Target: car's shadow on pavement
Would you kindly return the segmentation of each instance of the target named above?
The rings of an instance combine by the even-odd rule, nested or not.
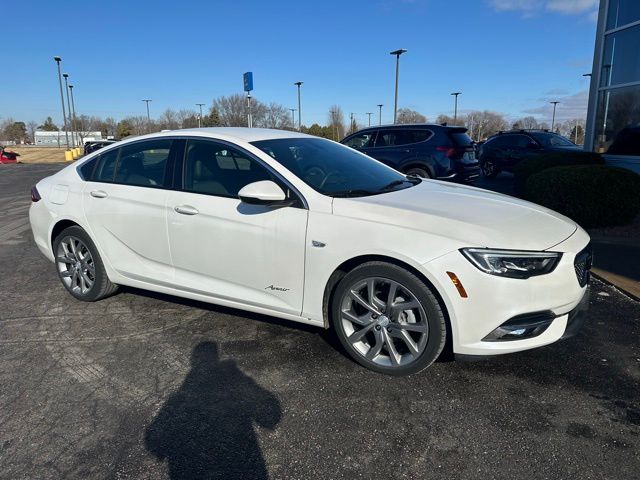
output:
[[[145,432],[145,448],[158,459],[167,462],[170,479],[190,479],[199,478],[222,479],[268,479],[267,468],[254,429],[254,423],[272,431],[279,422],[282,414],[280,403],[274,394],[261,387],[239,369],[233,360],[219,360],[216,342],[200,342],[192,349],[191,368],[180,388],[168,398]]]

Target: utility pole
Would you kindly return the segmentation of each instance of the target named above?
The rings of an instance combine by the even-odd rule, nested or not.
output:
[[[454,125],[458,124],[457,123],[457,118],[458,100],[458,96],[463,92],[454,92],[450,94],[455,97],[454,114]]]
[[[60,67],[61,57],[55,56],[54,59],[57,65],[58,74],[61,99],[63,116],[63,120],[67,149],[70,149],[68,134],[68,130],[67,125],[65,108],[63,91],[62,84],[61,69]]]
[[[398,49],[389,53],[396,56],[396,69],[395,90],[394,113],[394,119],[393,123],[395,124],[397,120],[397,112],[398,94],[399,72],[399,59],[401,55],[408,51],[405,49]]]
[[[72,124],[74,123],[72,119],[70,101],[68,83],[68,79],[69,75],[67,73],[63,73],[63,75],[65,83],[65,88],[67,99],[67,104],[69,115],[69,119],[71,124],[71,142],[74,148],[76,145],[74,130],[75,126]]]
[[[143,99],[142,101],[146,103],[147,117],[147,133],[149,133],[150,129],[150,119],[149,102],[153,101],[151,100],[153,99]]]
[[[379,125],[381,125],[382,111],[382,107],[385,105],[381,104],[376,105],[378,106],[379,110]]]
[[[371,124],[371,115],[374,113],[370,112],[367,112],[366,115],[368,115],[368,125],[370,128]]]
[[[303,83],[304,82],[298,81],[293,84],[297,86],[298,92],[298,130],[301,131],[301,88],[300,88]]]
[[[562,103],[558,101],[552,101],[549,103],[553,104],[553,112],[551,129],[552,133],[554,131],[555,119],[556,114],[556,110],[557,104]]]
[[[74,85],[69,85],[69,89],[71,98],[71,107],[72,111],[71,116],[74,124],[77,125],[76,113],[73,92]],[[78,146],[81,146],[82,140],[82,131],[78,131]]]
[[[199,108],[199,112],[200,112],[198,120],[198,128],[201,128],[202,124],[202,107],[206,104],[202,103],[196,103],[196,107],[197,105]]]

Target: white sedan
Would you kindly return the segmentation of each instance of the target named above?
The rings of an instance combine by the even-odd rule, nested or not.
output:
[[[32,190],[31,225],[37,246],[55,265],[62,284],[77,300],[96,301],[114,293],[120,284],[246,310],[333,329],[350,355],[359,363],[375,371],[398,375],[416,372],[430,365],[445,348],[460,356],[482,356],[509,353],[546,345],[575,332],[581,323],[579,313],[585,303],[591,256],[588,235],[570,219],[531,203],[475,188],[406,176],[359,152],[328,140],[287,131],[235,128],[200,129],[165,132],[129,139],[104,148],[40,181]]]

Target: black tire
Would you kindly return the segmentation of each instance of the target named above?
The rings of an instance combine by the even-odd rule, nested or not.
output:
[[[495,178],[500,173],[500,169],[497,166],[494,161],[490,159],[480,161],[480,167],[484,176],[487,178]]]
[[[431,179],[432,177],[431,173],[426,169],[424,168],[416,167],[412,167],[414,168],[409,168],[406,173],[406,175],[410,175],[420,177],[420,178]]]
[[[440,305],[431,288],[415,275],[400,266],[384,262],[375,261],[365,263],[355,268],[342,278],[335,290],[330,308],[331,324],[343,347],[355,361],[369,369],[381,373],[397,376],[407,375],[416,373],[430,366],[440,355],[445,345],[447,332],[444,314]],[[366,358],[366,354],[361,351],[348,340],[350,334],[345,329],[345,322],[348,326],[349,321],[343,319],[344,312],[343,308],[344,302],[350,301],[350,297],[345,297],[354,286],[370,278],[376,278],[383,286],[385,281],[397,282],[405,291],[412,294],[421,306],[426,317],[425,322],[428,326],[428,333],[423,348],[419,354],[411,355],[414,359],[405,364],[400,363],[394,366],[383,365]],[[386,319],[388,327],[381,328],[392,332],[389,327],[396,328],[401,321]],[[394,334],[383,333],[389,338]],[[369,330],[370,334],[375,334],[374,330]],[[391,319],[392,313],[386,313]],[[386,352],[390,349],[385,344]],[[375,329],[380,330],[376,324]],[[403,311],[400,315],[406,315]],[[389,360],[391,356],[387,353]],[[369,322],[374,323],[374,319]],[[357,330],[350,335],[361,330]]]
[[[118,286],[110,281],[108,277],[103,263],[96,247],[94,243],[84,229],[78,226],[73,226],[65,229],[57,235],[53,242],[53,247],[56,269],[61,282],[67,291],[77,299],[82,301],[91,302],[97,301],[112,295],[118,290]],[[90,272],[85,270],[89,275],[93,274],[93,284],[86,291],[82,291],[82,288],[72,286],[69,274],[72,270],[71,263],[65,255],[65,261],[61,261],[60,250],[66,247],[61,247],[61,243],[65,242],[65,246],[69,244],[69,239],[75,239],[79,240],[90,254],[92,268],[94,269]]]

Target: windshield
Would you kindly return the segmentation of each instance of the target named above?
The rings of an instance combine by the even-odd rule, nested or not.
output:
[[[257,141],[252,144],[275,159],[316,191],[329,196],[355,197],[377,194],[410,187],[421,181],[417,178],[407,177],[348,147],[321,138],[291,138]]]
[[[532,136],[541,144],[546,147],[576,147],[575,144],[564,137],[558,134],[550,133],[532,133]]]

